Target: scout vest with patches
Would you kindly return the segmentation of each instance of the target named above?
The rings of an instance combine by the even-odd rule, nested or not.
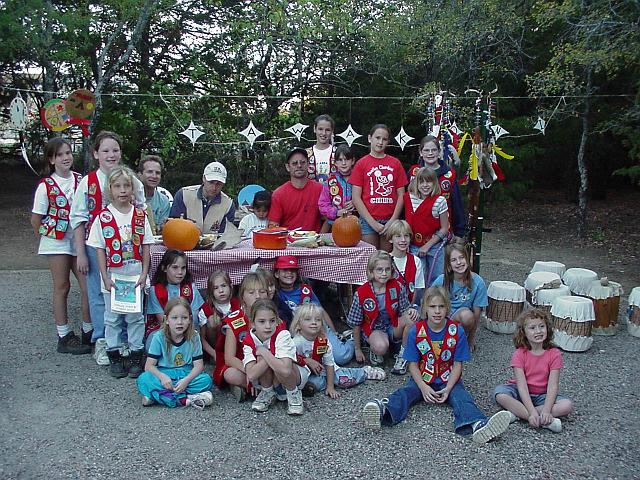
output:
[[[435,232],[440,229],[440,218],[433,217],[432,210],[434,204],[438,197],[437,195],[425,198],[415,211],[414,211],[409,192],[405,192],[404,197],[405,213],[405,217],[413,232],[413,245],[421,246],[428,242]]]
[[[351,186],[338,174],[332,174],[327,178],[327,185],[331,199],[332,205],[339,209],[343,208],[347,202],[351,201]],[[343,184],[344,181],[346,184],[346,190]]]
[[[64,238],[69,226],[70,202],[55,180],[51,177],[47,177],[41,180],[45,187],[48,200],[48,210],[46,215],[42,217],[39,229],[39,234],[45,237],[60,240]],[[74,192],[83,176],[75,172],[71,172],[74,177]]]
[[[308,178],[316,180],[318,176],[317,171],[317,164],[313,147],[307,148],[308,162],[309,163],[308,170]],[[335,146],[332,145],[330,148],[331,150],[329,158],[329,175],[334,174],[338,171],[335,165],[334,153],[335,155]],[[326,174],[320,174],[323,176]]]
[[[158,301],[162,307],[164,309],[168,301],[168,293],[167,286],[161,283],[158,283],[153,286],[156,297]],[[184,282],[179,285],[179,296],[185,299],[191,304],[193,300],[193,289],[192,284]]]
[[[370,336],[380,313],[376,296],[373,290],[371,283],[367,282],[358,288],[357,291],[359,302],[362,309],[364,318],[361,327],[366,336]],[[398,324],[398,316],[399,298],[401,290],[401,284],[395,279],[389,279],[385,285],[385,309],[389,315],[392,326],[397,328]]]
[[[186,217],[194,221],[200,229],[203,234],[210,233],[217,233],[224,218],[233,205],[232,201],[224,192],[220,192],[221,201],[210,205],[205,216],[204,215],[203,199],[198,197],[197,193],[202,185],[195,185],[193,186],[183,187],[182,191],[184,204],[186,211]]]
[[[314,340],[312,345],[312,349],[309,357],[299,354],[296,355],[298,360],[297,363],[302,366],[306,365],[305,358],[310,358],[318,362],[322,363],[322,357],[327,353],[328,349],[328,338],[318,335]]]
[[[97,171],[92,171],[87,176],[87,208],[89,215],[88,221],[86,222],[85,229],[85,240],[88,239],[91,227],[96,217],[103,209],[101,188],[98,177]]]
[[[443,383],[447,383],[454,361],[454,355],[459,338],[459,331],[460,325],[453,320],[447,319],[444,336],[439,355],[436,355],[430,337],[429,339],[427,320],[422,320],[416,324],[416,346],[421,355],[419,366],[421,376],[424,381],[429,384],[438,379]]]
[[[412,302],[415,295],[415,282],[417,270],[417,261],[420,261],[412,254],[407,252],[406,258],[405,269],[404,274],[397,269],[399,281],[407,288],[408,292],[409,301]]]
[[[233,311],[226,316],[223,323],[230,329],[235,338],[237,343],[236,354],[236,358],[242,360],[243,356],[242,348],[244,339],[245,339],[249,331],[249,320],[245,313],[242,309],[238,309]]]
[[[107,260],[107,267],[111,268],[115,268],[123,266],[123,258],[122,241],[117,223],[114,216],[106,207],[98,216],[103,235],[105,242],[105,248]],[[144,238],[145,226],[145,214],[143,210],[134,207],[131,220],[131,224],[133,251],[133,258],[138,261],[142,261],[142,246]]]

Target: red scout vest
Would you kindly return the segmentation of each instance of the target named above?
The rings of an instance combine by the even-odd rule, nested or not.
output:
[[[316,361],[321,363],[323,356],[327,353],[328,349],[328,339],[325,337],[317,336],[313,342],[310,358]],[[305,366],[306,364],[304,355],[297,354],[297,363],[302,366]]]
[[[409,301],[412,302],[415,294],[415,281],[417,269],[417,261],[420,261],[412,254],[407,251],[407,258],[405,266],[405,270],[404,274],[398,270],[399,280],[408,290]]]
[[[46,216],[41,219],[41,224],[39,228],[39,234],[45,237],[61,240],[65,235],[69,225],[69,221],[70,205],[69,200],[52,177],[46,177],[40,182],[45,184],[46,194],[48,198],[49,208]],[[71,172],[75,178],[74,191],[75,191],[82,177],[79,173]]]
[[[331,173],[328,178],[327,183],[332,204],[339,209],[345,204],[346,204],[343,186],[335,174]]]
[[[120,267],[123,265],[122,252],[122,243],[117,224],[114,215],[106,208],[99,214],[99,218],[106,247],[107,266],[111,268]],[[142,245],[144,238],[145,214],[143,210],[134,207],[131,222],[132,232],[133,254],[135,260],[142,261]]]
[[[103,209],[102,202],[102,196],[101,189],[98,178],[97,171],[93,171],[88,174],[87,191],[88,196],[87,201],[87,207],[89,214],[89,218],[85,226],[85,239],[88,239],[91,227],[96,217],[101,211]]]
[[[164,284],[158,283],[154,285],[154,290],[159,303],[164,308],[168,301],[168,292],[167,288]],[[187,299],[191,305],[193,298],[193,291],[191,283],[184,283],[180,283],[179,292],[180,297]]]
[[[224,318],[224,324],[232,331],[237,343],[236,354],[236,358],[242,360],[243,356],[243,340],[247,337],[251,337],[248,335],[249,329],[249,320],[242,309],[238,309],[231,312]]]
[[[201,309],[207,318],[211,316],[216,312],[222,319],[227,317],[224,315],[207,301],[203,304]],[[240,309],[241,307],[240,301],[237,298],[233,297],[230,300],[230,310],[228,315]]]
[[[360,305],[362,309],[364,317],[361,327],[366,336],[370,336],[378,316],[379,316],[379,309],[377,299],[370,282],[361,285],[356,291],[358,295]],[[398,314],[397,312],[401,287],[400,283],[395,279],[389,279],[386,284],[385,299],[385,308],[390,318],[393,327],[397,327],[398,323]]]
[[[313,146],[307,149],[308,161],[309,161],[308,172],[308,179],[316,179],[316,172],[317,170]],[[334,156],[335,150],[335,146],[331,146],[331,151],[329,159],[329,174],[334,174],[338,170],[335,166]]]
[[[450,169],[450,170],[443,174],[438,176],[438,180],[440,185],[441,191],[441,195],[447,200],[448,206],[450,213],[452,210],[452,201],[451,197],[454,185],[456,181],[457,176],[454,170]],[[412,165],[409,169],[409,179],[412,180],[416,175],[418,170],[423,167],[419,165]]]
[[[405,192],[404,196],[405,214],[406,220],[412,228],[413,234],[413,244],[419,246],[423,246],[440,227],[440,218],[433,218],[432,207],[439,196],[432,196],[424,199],[418,208],[414,212],[409,192]]]
[[[275,345],[277,337],[280,333],[286,330],[286,326],[284,322],[281,322],[277,324],[274,334],[269,338],[268,343],[268,348],[271,353],[275,356],[276,352],[276,347]],[[256,350],[257,348],[254,340],[251,334],[248,332],[245,337],[242,343],[251,347],[252,352],[255,357]]]
[[[460,326],[457,322],[447,319],[445,327],[445,333],[439,356],[436,358],[431,341],[428,335],[428,327],[426,319],[416,323],[416,345],[421,355],[419,366],[422,379],[429,385],[434,379],[439,378],[444,384],[448,380],[454,361],[454,354],[459,338],[459,330]]]

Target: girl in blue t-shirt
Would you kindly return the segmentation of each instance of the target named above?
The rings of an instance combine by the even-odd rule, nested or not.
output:
[[[460,243],[451,243],[445,249],[445,273],[438,276],[432,286],[444,286],[449,296],[451,304],[449,315],[451,319],[461,323],[464,328],[470,348],[475,351],[476,333],[482,309],[488,305],[487,291],[485,283],[481,276],[471,271],[470,266],[469,256],[464,244]]]
[[[137,380],[138,389],[142,397],[143,407],[158,403],[171,407],[190,406],[200,409],[212,404],[212,378],[203,371],[202,347],[199,336],[193,326],[190,303],[183,297],[175,297],[167,302],[162,329],[152,334],[144,371]]]

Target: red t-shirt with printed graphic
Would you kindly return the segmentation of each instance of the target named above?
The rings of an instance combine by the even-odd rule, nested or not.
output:
[[[349,179],[350,184],[363,188],[361,197],[366,208],[375,220],[387,220],[392,216],[398,199],[397,189],[405,187],[408,182],[404,169],[398,158],[388,155],[382,158],[376,158],[369,154],[360,159],[356,164]]]

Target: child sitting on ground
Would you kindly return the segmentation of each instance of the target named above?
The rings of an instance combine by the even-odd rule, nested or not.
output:
[[[534,428],[546,428],[557,434],[562,431],[562,423],[559,417],[569,415],[573,409],[573,402],[568,398],[558,393],[560,372],[563,366],[562,355],[559,349],[553,346],[553,332],[548,312],[538,309],[533,309],[522,313],[517,320],[517,326],[513,339],[516,349],[512,356],[511,365],[515,375],[505,384],[495,388],[493,395],[497,403],[510,412],[512,423],[518,419],[526,420]]]
[[[488,418],[478,409],[473,399],[465,388],[461,378],[463,362],[470,360],[471,356],[464,331],[457,322],[451,320],[446,316],[449,309],[447,293],[442,287],[430,287],[425,293],[420,314],[425,319],[411,327],[403,356],[409,363],[410,378],[405,385],[386,398],[373,400],[364,405],[363,414],[365,426],[374,430],[379,430],[382,424],[390,426],[403,421],[407,416],[410,407],[422,400],[431,404],[449,403],[453,407],[455,432],[461,435],[472,434],[474,443],[485,443],[503,433],[509,427],[510,413],[503,410]]]
[[[419,258],[409,252],[411,242],[412,232],[411,228],[405,220],[395,220],[389,224],[386,234],[386,239],[392,246],[391,256],[393,257],[394,263],[397,270],[399,281],[407,288],[409,301],[416,307],[415,316],[416,322],[418,318],[418,312],[425,286],[424,276],[422,264]]]
[[[238,299],[232,296],[233,291],[233,287],[228,273],[222,270],[215,270],[209,277],[207,282],[206,301],[202,306],[201,315],[205,320],[201,333],[201,337],[204,353],[210,357],[216,364],[224,361],[217,356],[218,351],[223,349],[224,341],[220,336],[223,319],[230,313],[240,309],[241,305]]]
[[[291,327],[291,331],[297,351],[299,365],[306,365],[311,371],[306,388],[311,395],[317,391],[325,391],[328,396],[334,399],[339,397],[334,387],[351,388],[367,380],[384,380],[386,376],[384,371],[380,368],[368,366],[361,368],[346,368],[337,366],[334,360],[331,345],[327,338],[323,318],[325,313],[323,307],[310,303],[297,307]]]

